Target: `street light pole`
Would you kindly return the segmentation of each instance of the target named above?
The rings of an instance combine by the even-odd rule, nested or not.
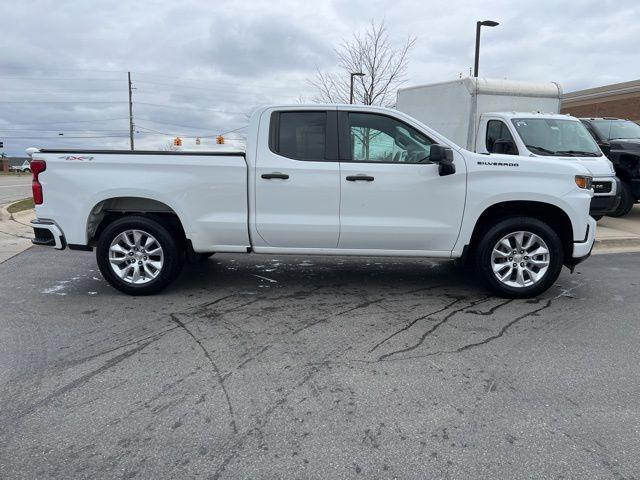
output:
[[[478,21],[476,25],[476,36],[475,49],[474,72],[474,77],[478,77],[479,65],[479,59],[480,39],[481,27],[484,26],[490,27],[494,27],[499,25],[499,23],[491,20],[487,20],[483,21]]]
[[[354,77],[356,76],[363,77],[365,73],[359,72],[355,72],[350,74],[350,99],[349,103],[353,105],[354,97]]]

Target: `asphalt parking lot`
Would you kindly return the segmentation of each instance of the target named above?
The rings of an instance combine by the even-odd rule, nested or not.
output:
[[[0,292],[0,478],[449,478],[636,478],[640,476],[640,275],[640,254],[595,255],[571,275],[565,270],[554,287],[538,299],[517,301],[491,297],[447,263],[401,259],[322,258],[216,255],[205,264],[186,268],[179,281],[159,297],[132,298],[117,293],[99,277],[92,254],[31,249],[0,265],[3,288]]]

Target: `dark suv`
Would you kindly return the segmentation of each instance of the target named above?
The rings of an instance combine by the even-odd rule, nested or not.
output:
[[[617,177],[621,180],[621,199],[618,209],[609,216],[621,216],[626,215],[640,198],[640,125],[628,120],[606,117],[604,118],[584,118],[580,119],[594,138],[603,152],[611,161],[614,165]]]

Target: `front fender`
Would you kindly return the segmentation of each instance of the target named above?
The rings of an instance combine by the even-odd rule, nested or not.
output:
[[[482,214],[489,208],[495,205],[507,202],[532,202],[554,206],[562,210],[570,218],[574,241],[582,241],[588,224],[589,210],[592,192],[579,189],[575,184],[574,175],[583,173],[580,169],[572,166],[572,168],[561,168],[559,173],[552,168],[547,171],[537,168],[533,169],[513,167],[506,170],[491,168],[485,170],[477,169],[469,173],[467,196],[461,232],[452,252],[453,256],[460,255],[465,245],[469,244],[475,227]],[[559,165],[550,164],[555,168]]]

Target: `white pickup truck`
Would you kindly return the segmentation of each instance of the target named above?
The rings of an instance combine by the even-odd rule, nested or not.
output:
[[[559,84],[552,82],[532,82],[482,78],[464,78],[458,80],[399,89],[397,96],[397,109],[428,125],[458,144],[470,150],[487,155],[502,154],[544,158],[561,162],[575,162],[584,165],[593,177],[594,196],[590,206],[590,212],[596,219],[616,211],[620,201],[621,188],[612,163],[607,159],[580,120],[568,115],[559,115],[563,90]]]
[[[498,295],[527,298],[543,292],[557,279],[563,264],[571,268],[591,254],[597,224],[588,214],[592,194],[589,170],[576,163],[500,155],[489,156],[468,152],[408,115],[389,109],[350,105],[299,105],[260,107],[251,117],[246,152],[185,152],[33,149],[31,162],[37,219],[33,221],[35,244],[82,250],[96,250],[98,267],[111,285],[128,294],[155,294],[176,278],[186,258],[203,258],[217,252],[270,254],[432,257],[473,261],[481,279]]]

